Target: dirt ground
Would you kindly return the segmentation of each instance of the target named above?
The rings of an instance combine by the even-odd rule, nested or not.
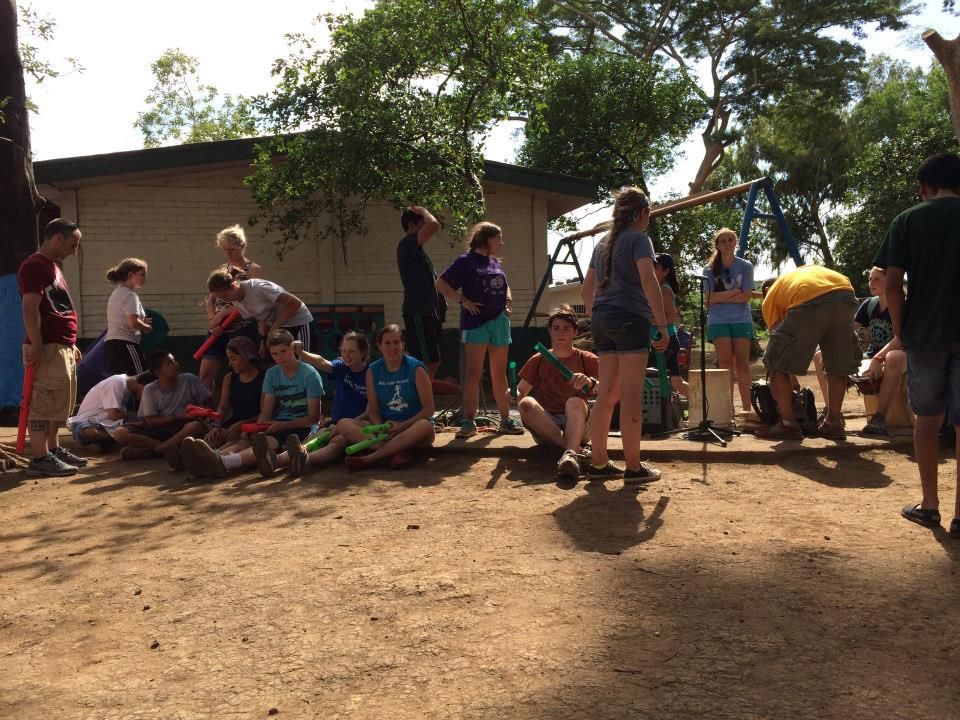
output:
[[[20,474],[0,476],[0,717],[7,718],[393,718],[617,718],[957,718],[959,705],[960,541],[904,521],[897,509],[920,496],[908,438],[772,444],[741,436],[723,449],[677,439],[645,443],[650,458],[665,471],[663,481],[643,488],[556,483],[556,452],[533,449],[529,441],[483,436],[460,442],[447,436],[412,469],[351,474],[338,465],[292,481],[247,474],[213,484],[192,484],[158,462],[122,463],[113,456],[96,457],[87,472],[73,478],[34,481]],[[953,455],[942,467],[944,523],[950,522]],[[848,395],[848,414],[863,413],[861,400]]]

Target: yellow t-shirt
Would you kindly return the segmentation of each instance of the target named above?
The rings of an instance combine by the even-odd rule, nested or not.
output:
[[[783,275],[772,285],[762,305],[763,317],[768,328],[772,328],[782,320],[790,309],[828,293],[841,290],[853,291],[852,285],[847,277],[837,272],[818,265],[805,265]]]

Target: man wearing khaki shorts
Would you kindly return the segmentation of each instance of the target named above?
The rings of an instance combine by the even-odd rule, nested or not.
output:
[[[23,351],[24,367],[34,367],[34,376],[28,421],[32,458],[26,472],[31,476],[65,476],[74,474],[88,462],[59,446],[59,429],[73,413],[77,392],[76,366],[82,356],[77,346],[77,316],[69,290],[59,263],[76,252],[81,239],[81,232],[75,223],[59,218],[50,222],[43,231],[43,241],[38,251],[24,260],[18,271],[19,288],[23,303],[23,317],[26,335]]]
[[[859,345],[853,326],[853,318],[857,305],[852,285],[846,276],[818,265],[805,265],[778,278],[765,295],[762,308],[764,319],[771,334],[763,359],[780,417],[774,425],[758,428],[756,435],[761,438],[802,440],[803,434],[796,420],[792,398],[793,385],[791,376],[805,374],[819,344],[827,377],[829,414],[817,429],[822,438],[841,439],[845,437],[841,409],[848,376],[858,370],[860,356]]]

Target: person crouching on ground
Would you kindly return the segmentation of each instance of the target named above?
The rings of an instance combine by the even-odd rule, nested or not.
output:
[[[575,374],[567,381],[559,370],[538,353],[529,358],[519,372],[518,395],[518,408],[522,422],[538,444],[565,448],[556,468],[559,475],[574,478],[580,477],[581,464],[588,461],[581,451],[590,438],[588,422],[589,410],[587,399],[596,393],[596,378],[599,373],[599,362],[596,355],[574,347],[573,343],[577,330],[577,319],[570,305],[564,305],[550,311],[548,322],[552,353]]]
[[[375,425],[391,422],[388,439],[372,453],[364,456],[347,456],[346,462],[351,471],[362,469],[386,457],[391,458],[390,465],[393,470],[411,462],[410,449],[434,443],[435,431],[431,419],[434,412],[434,399],[428,371],[422,362],[404,353],[404,343],[399,326],[391,323],[377,333],[377,343],[382,357],[370,365],[366,374],[367,422]],[[354,444],[370,438],[363,430],[364,421],[345,420],[338,424],[338,429],[349,444]]]
[[[256,422],[269,426],[264,431],[253,434],[250,440],[252,446],[239,452],[220,455],[201,439],[183,445],[184,464],[194,478],[206,477],[223,478],[231,471],[240,467],[254,464],[265,446],[275,451],[291,434],[301,440],[306,439],[320,419],[323,383],[317,370],[297,358],[293,345],[294,336],[281,328],[270,333],[266,342],[271,356],[276,364],[267,370],[263,383],[259,417]]]
[[[67,426],[76,441],[85,447],[95,443],[113,444],[113,431],[122,426],[123,421],[131,417],[136,417],[136,408],[139,404],[145,386],[156,379],[152,372],[148,371],[135,376],[120,374],[113,375],[101,381],[87,392],[75,416],[68,418]]]
[[[211,396],[210,390],[196,375],[181,372],[180,367],[173,355],[165,351],[159,351],[150,355],[147,361],[148,368],[158,378],[144,387],[137,419],[127,421],[112,433],[114,439],[122,446],[121,458],[125,460],[137,460],[162,457],[175,469],[182,469],[178,448],[184,438],[205,435],[206,427],[205,422],[189,417],[186,407],[191,404],[204,404]]]
[[[264,477],[269,477],[280,467],[289,467],[289,476],[303,475],[309,466],[321,465],[342,458],[348,445],[339,424],[351,421],[364,425],[367,415],[366,377],[369,359],[369,342],[366,336],[355,331],[347,331],[341,341],[341,357],[330,361],[320,355],[297,349],[301,359],[321,371],[332,375],[334,379],[334,401],[330,420],[324,428],[333,432],[326,445],[308,453],[298,437],[290,435],[285,442],[286,451],[279,454],[261,444],[257,459],[258,468]]]
[[[853,326],[854,309],[857,305],[852,285],[847,277],[830,269],[815,265],[804,265],[781,276],[770,286],[763,301],[762,312],[770,336],[763,359],[780,418],[775,424],[758,428],[755,436],[766,439],[802,440],[803,433],[796,419],[793,401],[793,377],[806,374],[818,344],[821,349],[828,387],[828,415],[818,426],[819,436],[838,440],[846,438],[841,409],[849,375],[856,372],[859,364],[859,345]]]

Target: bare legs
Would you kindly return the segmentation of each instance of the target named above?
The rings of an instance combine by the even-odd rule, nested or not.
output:
[[[738,338],[718,337],[713,340],[720,368],[731,370],[731,384],[733,384],[735,376],[741,399],[741,404],[744,411],[752,408],[750,387],[751,383],[750,366],[750,346],[751,342],[749,338]]]

